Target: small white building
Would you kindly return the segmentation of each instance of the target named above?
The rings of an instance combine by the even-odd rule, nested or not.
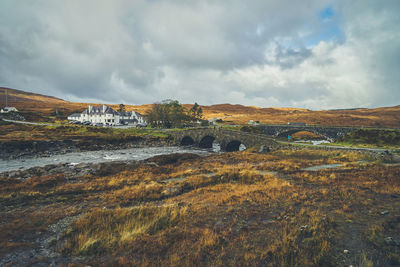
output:
[[[17,108],[13,107],[6,107],[2,109],[1,108],[0,113],[17,112],[18,112]]]
[[[78,121],[82,123],[85,122],[90,122],[94,124],[98,123],[102,123],[104,125],[110,125],[110,126],[123,124],[126,125],[130,124],[131,125],[146,125],[145,119],[142,115],[138,113],[133,111],[127,112],[118,112],[111,108],[106,105],[99,106],[95,106],[89,105],[88,109],[85,110],[81,113],[75,113],[68,116],[68,120],[74,121]]]
[[[215,125],[217,120],[221,119],[219,118],[211,118],[213,119],[208,119],[209,124],[211,125]]]
[[[255,121],[251,120],[248,122],[248,125],[259,125],[259,121]]]
[[[68,120],[73,121],[80,121],[81,113],[74,113],[70,115],[67,117]]]

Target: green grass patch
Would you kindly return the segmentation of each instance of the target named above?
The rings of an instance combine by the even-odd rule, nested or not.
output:
[[[393,148],[400,148],[400,130],[389,130],[367,129],[360,129],[349,133],[338,140],[334,145],[353,146],[366,147],[372,147]]]
[[[225,126],[220,126],[221,128],[225,130],[240,131],[243,126],[237,126],[223,125]]]

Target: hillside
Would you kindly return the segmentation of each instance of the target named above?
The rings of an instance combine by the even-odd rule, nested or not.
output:
[[[8,98],[8,105],[15,107],[21,112],[25,114],[29,114],[34,116],[28,116],[28,120],[46,120],[42,117],[47,117],[53,114],[58,110],[62,114],[67,115],[73,111],[77,111],[82,109],[86,105],[79,103],[72,103],[56,97],[39,94],[8,88],[0,87],[0,107],[4,107],[6,102],[5,99],[5,93],[7,90]]]
[[[353,109],[313,111],[308,109],[286,108],[264,108],[249,106],[226,104],[216,104],[218,105],[202,106],[205,119],[220,118],[228,123],[235,124],[247,124],[249,120],[258,121],[264,124],[286,124],[289,122],[304,122],[310,124],[328,125],[381,127],[400,128],[400,106],[365,109],[366,108]],[[31,118],[36,119],[41,118],[55,114],[56,110],[64,117],[74,112],[81,112],[90,104],[86,103],[76,103],[70,102],[54,97],[26,92],[14,89],[0,88],[0,106],[4,106],[5,100],[4,89],[8,90],[8,98],[10,106],[14,106],[24,113],[33,113],[38,116]],[[129,111],[133,110],[143,114],[150,110],[152,106],[150,103],[143,105],[126,105],[126,109]],[[184,103],[184,107],[188,109],[193,105]],[[119,105],[109,105],[117,110]],[[101,103],[93,103],[95,105]]]
[[[232,109],[233,105],[217,105],[217,109],[215,106],[202,107],[207,118],[214,117],[221,117],[225,120],[231,121],[237,124],[246,124],[250,120],[258,121],[265,124],[285,124],[289,122],[304,122],[308,124],[354,126],[387,127],[399,128],[400,124],[400,106],[383,108],[369,109],[340,110],[315,111],[303,109],[267,108],[245,107],[242,106],[236,109]]]
[[[4,103],[5,99],[5,91],[9,92],[8,93],[8,100],[14,102],[18,103],[19,102],[34,102],[39,101],[43,102],[47,101],[54,102],[66,102],[66,101],[56,97],[33,93],[4,87],[0,87],[0,103]]]

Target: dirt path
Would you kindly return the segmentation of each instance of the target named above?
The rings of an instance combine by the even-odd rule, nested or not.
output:
[[[79,218],[83,214],[75,216],[67,217],[60,220],[56,223],[49,226],[47,230],[33,242],[33,247],[20,250],[9,253],[5,255],[0,261],[0,266],[47,266],[51,265],[56,266],[62,263],[68,263],[72,261],[69,257],[67,262],[66,258],[61,255],[54,250],[56,242],[61,238],[62,233],[66,231],[70,227],[71,223]],[[78,258],[81,260],[83,258]]]

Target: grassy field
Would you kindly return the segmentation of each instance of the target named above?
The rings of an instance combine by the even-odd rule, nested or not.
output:
[[[56,123],[49,125],[33,125],[13,123],[2,121],[0,121],[0,141],[31,141],[54,140],[77,139],[99,138],[108,139],[126,139],[132,137],[144,136],[162,138],[167,138],[167,135],[156,130],[137,128],[133,128],[123,129],[107,127],[95,127],[79,125],[72,125],[64,123]]]
[[[297,151],[283,150],[265,154],[246,152],[235,152],[201,157],[191,154],[158,156],[143,162],[130,164],[124,163],[103,164],[92,173],[73,178],[63,172],[40,176],[34,176],[25,180],[4,177],[0,179],[0,258],[30,250],[42,245],[50,252],[45,253],[40,250],[32,257],[20,256],[14,260],[29,265],[36,262],[50,263],[52,258],[67,266],[99,265],[104,266],[350,266],[395,266],[400,264],[400,178],[400,166],[376,161],[354,152],[306,150]],[[342,164],[336,169],[324,169],[316,171],[307,171],[303,168],[323,164]],[[53,231],[61,222],[69,222],[56,235]]]

